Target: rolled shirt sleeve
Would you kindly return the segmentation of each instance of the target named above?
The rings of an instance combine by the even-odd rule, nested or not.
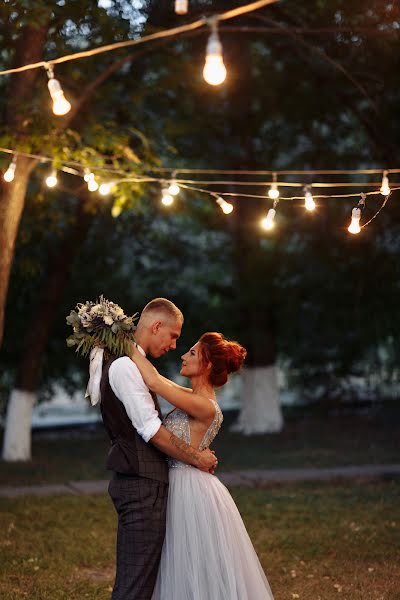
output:
[[[128,357],[121,357],[112,363],[109,370],[109,379],[110,385],[114,393],[124,406],[128,416],[139,435],[147,442],[156,434],[162,424],[150,393],[144,382],[139,370],[134,362]]]

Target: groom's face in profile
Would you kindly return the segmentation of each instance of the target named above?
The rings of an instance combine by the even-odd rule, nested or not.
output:
[[[172,321],[160,321],[155,322],[152,327],[153,335],[149,349],[149,352],[152,357],[157,358],[161,356],[170,350],[176,350],[176,342],[180,335],[181,334],[182,324],[180,320]]]

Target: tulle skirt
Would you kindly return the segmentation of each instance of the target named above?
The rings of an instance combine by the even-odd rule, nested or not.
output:
[[[170,468],[166,534],[153,600],[273,600],[272,592],[237,508],[226,487],[214,476],[191,467],[182,467]]]

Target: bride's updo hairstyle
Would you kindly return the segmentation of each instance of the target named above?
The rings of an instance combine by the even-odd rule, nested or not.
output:
[[[216,387],[221,387],[227,382],[229,374],[237,371],[241,368],[247,353],[246,349],[237,342],[226,340],[222,334],[215,332],[207,332],[200,337],[200,353],[202,360],[205,364],[211,363],[211,369],[209,375],[209,380],[212,385]]]

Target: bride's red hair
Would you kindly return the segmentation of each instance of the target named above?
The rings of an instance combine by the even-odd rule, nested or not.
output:
[[[222,334],[215,332],[207,332],[200,337],[200,350],[202,359],[205,364],[211,363],[211,369],[209,375],[209,380],[212,385],[216,387],[223,386],[227,381],[229,374],[239,370],[243,363],[247,353],[246,349],[237,342],[226,340]]]

